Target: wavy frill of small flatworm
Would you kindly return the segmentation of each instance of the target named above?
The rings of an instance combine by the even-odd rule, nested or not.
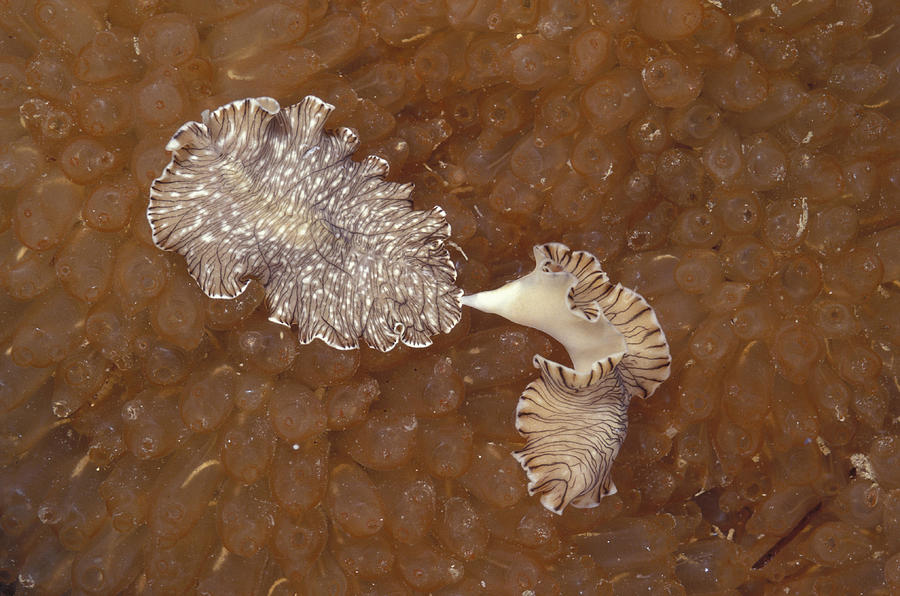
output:
[[[569,291],[567,297],[570,308],[580,313],[589,320],[597,320],[601,315],[625,340],[626,350],[621,362],[616,368],[616,373],[621,379],[623,392],[643,398],[649,397],[662,382],[668,378],[671,359],[668,343],[653,309],[640,294],[619,284],[612,285],[595,256],[583,251],[572,251],[561,243],[549,243],[538,247],[547,261],[557,265],[574,276],[576,281]]]
[[[456,270],[444,245],[451,231],[440,207],[425,211],[414,211],[409,196],[413,186],[383,180],[389,164],[374,155],[357,162],[350,159],[359,144],[353,131],[341,127],[331,134],[324,131],[324,123],[334,107],[311,95],[283,111],[274,99],[264,97],[233,102],[181,127],[166,147],[174,156],[162,175],[152,184],[148,217],[157,246],[185,255],[190,273],[208,296],[233,299],[255,278],[264,286],[272,321],[297,326],[302,344],[318,338],[339,349],[356,348],[359,337],[383,352],[400,343],[418,347],[429,345],[433,334],[449,331],[460,319],[460,292],[455,285]]]
[[[640,295],[617,284],[611,284],[594,256],[580,251],[571,251],[564,245],[556,243],[535,247],[536,270],[565,271],[573,276],[566,297],[573,316],[580,316],[599,325],[611,325],[625,340],[626,350],[596,361],[589,370],[576,370],[536,355],[535,364],[541,376],[527,386],[518,404],[516,428],[526,439],[526,446],[513,454],[527,472],[530,494],[540,494],[542,505],[559,514],[570,504],[582,508],[595,507],[602,497],[616,492],[609,473],[627,432],[627,410],[632,396],[648,397],[668,376],[671,359],[667,342],[652,309]]]

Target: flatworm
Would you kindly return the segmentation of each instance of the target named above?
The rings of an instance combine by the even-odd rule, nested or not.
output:
[[[638,293],[610,282],[597,259],[587,252],[573,251],[558,242],[534,247],[535,270],[497,289],[463,297],[464,304],[543,331],[562,343],[572,360],[573,367],[550,361],[537,354],[533,360],[541,376],[527,386],[517,404],[516,427],[526,440],[525,447],[513,454],[527,472],[530,494],[540,493],[543,506],[559,514],[570,504],[581,508],[596,507],[601,498],[617,491],[609,473],[627,432],[627,410],[632,396],[648,397],[669,375],[671,360],[668,344],[652,308]]]
[[[152,183],[147,214],[156,246],[185,256],[189,271],[204,292],[212,298],[234,298],[244,291],[252,278],[263,284],[272,322],[296,326],[301,344],[319,338],[337,349],[356,348],[360,337],[379,350],[388,351],[400,342],[415,347],[429,346],[433,334],[449,331],[459,320],[461,291],[455,285],[456,272],[445,245],[451,231],[442,209],[414,210],[409,196],[413,185],[385,181],[389,163],[373,155],[356,162],[350,158],[358,146],[357,134],[345,127],[328,134],[323,127],[333,107],[312,95],[282,110],[276,100],[266,97],[240,100],[203,114],[201,122],[188,122],[177,131],[165,148],[174,155],[162,175]]]

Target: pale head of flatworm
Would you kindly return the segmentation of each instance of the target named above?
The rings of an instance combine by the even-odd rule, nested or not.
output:
[[[451,231],[442,209],[414,210],[409,196],[413,185],[387,181],[388,162],[372,155],[356,162],[351,157],[358,145],[357,135],[345,127],[330,133],[323,128],[332,106],[311,95],[283,110],[274,99],[265,97],[237,101],[203,114],[202,121],[183,124],[166,146],[173,158],[151,188],[148,216],[156,246],[184,255],[189,271],[204,292],[214,298],[236,298],[254,278],[264,286],[271,321],[296,326],[302,344],[318,338],[339,349],[357,348],[359,337],[383,352],[400,342],[417,347],[429,345],[433,334],[449,331],[459,320],[461,291],[455,285],[456,272],[445,245]]]
[[[526,387],[517,405],[516,426],[527,442],[523,448],[513,454],[527,472],[529,493],[540,494],[543,506],[559,514],[569,505],[584,508],[596,506],[602,497],[616,492],[609,473],[627,432],[627,409],[633,396],[648,397],[668,377],[671,361],[668,344],[652,308],[638,293],[610,282],[595,256],[554,243],[534,247],[535,269],[530,273],[495,290],[463,297],[463,304],[539,329],[561,342],[573,362],[570,367],[536,355],[534,361],[541,376]]]

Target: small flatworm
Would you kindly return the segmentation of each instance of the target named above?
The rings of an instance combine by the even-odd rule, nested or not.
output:
[[[541,376],[527,386],[517,404],[516,427],[526,440],[525,446],[513,454],[527,472],[529,494],[539,494],[544,507],[559,514],[570,504],[582,508],[596,507],[601,498],[617,491],[609,473],[627,432],[627,410],[632,396],[647,397],[669,376],[671,360],[668,343],[652,308],[638,293],[609,281],[597,258],[587,252],[573,251],[558,242],[534,247],[535,270],[497,289],[463,297],[464,304],[543,331],[558,340],[568,351],[573,367],[553,362],[537,354],[533,360]]]

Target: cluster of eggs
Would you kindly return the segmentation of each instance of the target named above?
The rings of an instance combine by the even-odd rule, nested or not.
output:
[[[898,383],[900,244],[900,14],[893,0],[367,0],[227,0],[13,0],[0,3],[0,539],[0,582],[13,593],[508,594],[683,592],[887,593],[900,589],[900,441]],[[413,183],[416,209],[442,206],[451,224],[461,288],[475,293],[530,270],[532,245],[555,240],[597,255],[613,279],[640,292],[655,309],[672,348],[673,376],[651,399],[631,404],[629,433],[612,474],[619,491],[593,508],[553,515],[527,494],[525,474],[509,453],[523,445],[513,423],[520,388],[535,376],[534,353],[566,359],[561,347],[539,333],[474,313],[427,349],[337,351],[317,342],[300,347],[292,330],[266,320],[262,288],[255,282],[234,302],[206,298],[188,275],[183,258],[154,247],[145,213],[150,185],[169,161],[165,143],[181,124],[236,98],[270,96],[287,106],[309,93],[336,106],[328,125],[353,127],[362,142],[358,155],[380,155],[391,164],[390,180]]]

